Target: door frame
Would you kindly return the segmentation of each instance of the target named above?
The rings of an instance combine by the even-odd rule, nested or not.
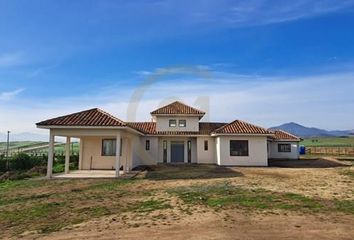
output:
[[[185,163],[185,141],[171,141],[170,144],[171,148],[170,146],[170,163],[174,164],[178,163],[176,164],[181,163]],[[183,152],[182,157],[183,155],[183,161],[175,161],[174,163],[173,159],[172,150],[174,144],[177,145],[182,145],[183,147]]]

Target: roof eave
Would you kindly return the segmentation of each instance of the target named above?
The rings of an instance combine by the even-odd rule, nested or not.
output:
[[[263,133],[265,134],[259,133],[252,133],[254,134],[250,133],[212,133],[211,136],[262,136],[266,137],[270,136],[270,137],[274,136],[274,134],[268,133]]]

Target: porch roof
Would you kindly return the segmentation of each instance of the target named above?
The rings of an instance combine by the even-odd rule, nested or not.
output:
[[[37,127],[56,126],[74,126],[103,127],[123,127],[127,125],[121,120],[102,110],[98,108],[91,109],[71,114],[50,119],[40,122],[36,123]]]

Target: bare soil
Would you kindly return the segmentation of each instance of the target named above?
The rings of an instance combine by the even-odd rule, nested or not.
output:
[[[217,168],[209,166],[205,166],[197,171],[195,166],[160,166],[147,172],[142,172],[134,183],[120,187],[125,190],[117,197],[110,191],[96,193],[101,195],[100,199],[106,207],[122,202],[127,205],[139,200],[155,199],[168,202],[171,207],[146,211],[120,211],[90,218],[78,224],[70,224],[56,231],[44,233],[29,230],[13,236],[16,226],[12,226],[7,229],[2,229],[0,220],[0,232],[6,233],[2,238],[43,239],[180,239],[353,239],[354,233],[354,215],[347,212],[312,212],[292,211],[284,209],[248,209],[233,207],[215,209],[202,205],[188,205],[179,198],[168,193],[167,190],[179,187],[197,185],[209,185],[227,181],[231,184],[245,189],[264,189],[276,193],[294,193],[313,198],[331,201],[349,201],[352,205],[354,198],[354,177],[345,173],[354,170],[353,166],[335,165],[331,162],[327,165],[323,162],[304,162],[295,164],[282,162],[281,166],[265,167],[247,167]],[[93,184],[97,184],[96,180],[56,180],[54,189],[51,181],[44,181],[34,187],[15,189],[7,193],[6,197],[13,197],[43,194],[55,195],[86,188]],[[95,207],[94,192],[86,193],[81,196],[88,201],[81,200],[76,202],[76,198],[70,197],[70,208],[66,211],[72,211],[86,203],[87,207]],[[9,208],[19,209],[19,205],[13,204]],[[103,183],[111,181],[106,179]],[[42,201],[50,201],[49,198]]]

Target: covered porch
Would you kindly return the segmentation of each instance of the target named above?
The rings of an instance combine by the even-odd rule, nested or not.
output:
[[[105,129],[93,128],[89,129],[71,128],[56,128],[50,130],[47,172],[47,178],[117,178],[128,174],[132,168],[132,141],[133,135],[123,129]],[[63,173],[53,175],[54,151],[55,137],[65,137],[66,141],[65,146],[65,169]],[[78,169],[70,171],[69,167],[70,165],[71,142],[72,138],[79,139],[79,158]]]

